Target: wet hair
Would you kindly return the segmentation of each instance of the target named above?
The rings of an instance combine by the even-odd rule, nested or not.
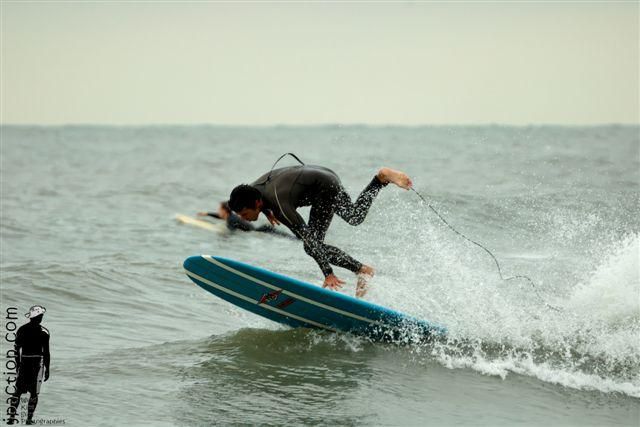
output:
[[[262,198],[260,191],[249,185],[245,184],[241,184],[232,190],[228,204],[231,209],[236,212],[239,212],[245,208],[254,209],[256,201]]]
[[[229,205],[229,201],[223,201],[225,202],[221,202],[220,205],[221,208],[228,213],[231,213],[231,209]]]

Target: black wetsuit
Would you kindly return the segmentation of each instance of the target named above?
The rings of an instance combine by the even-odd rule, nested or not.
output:
[[[35,410],[38,400],[39,386],[42,379],[42,368],[45,368],[45,381],[48,377],[50,364],[49,341],[50,335],[48,330],[38,322],[32,320],[18,329],[15,342],[16,360],[18,367],[18,376],[16,382],[16,389],[11,398],[11,406],[13,414],[16,414],[21,395],[28,392],[30,396],[28,404],[28,419],[31,419]]]
[[[382,182],[375,176],[362,192],[354,204],[344,189],[338,176],[331,170],[320,166],[304,165],[276,169],[258,179],[250,185],[261,192],[263,204],[263,211],[272,211],[276,218],[304,242],[305,252],[314,258],[325,276],[333,273],[331,265],[339,266],[357,273],[363,265],[338,248],[325,244],[324,239],[334,213],[350,224],[355,226],[363,222],[373,201],[381,189],[388,184]],[[308,225],[295,209],[303,206],[311,206]]]

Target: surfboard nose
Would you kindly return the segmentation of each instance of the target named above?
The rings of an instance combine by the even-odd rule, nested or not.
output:
[[[192,271],[193,272],[196,268],[197,265],[201,263],[202,259],[202,255],[195,255],[187,258],[183,263],[183,268],[188,271]]]

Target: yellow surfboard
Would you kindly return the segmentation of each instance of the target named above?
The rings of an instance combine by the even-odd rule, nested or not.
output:
[[[219,233],[224,233],[227,229],[225,222],[215,223],[195,218],[187,215],[181,214],[176,214],[175,218],[178,223],[185,224],[193,226],[207,230]]]

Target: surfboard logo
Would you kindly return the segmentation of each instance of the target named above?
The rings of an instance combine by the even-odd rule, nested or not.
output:
[[[294,302],[295,302],[295,299],[291,298],[289,298],[285,300],[277,305],[278,308],[283,309],[285,308]]]
[[[259,304],[261,304],[272,301],[278,298],[278,296],[282,293],[282,289],[279,290],[275,291],[274,291],[263,295],[258,303]]]

